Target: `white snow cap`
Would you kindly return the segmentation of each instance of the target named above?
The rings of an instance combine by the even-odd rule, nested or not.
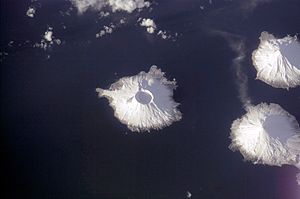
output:
[[[231,127],[231,132],[230,137],[232,142],[229,148],[234,151],[239,150],[246,160],[252,161],[255,164],[265,164],[275,166],[281,166],[285,164],[293,165],[299,168],[300,162],[300,129],[297,120],[280,106],[276,104],[270,104],[262,103],[256,106],[249,106],[247,109],[247,113],[241,118],[234,121]]]
[[[141,9],[145,7],[149,7],[150,5],[151,4],[147,1],[141,0],[70,0],[72,4],[76,7],[79,13],[82,13],[88,10],[88,9],[92,9],[98,11],[107,6],[111,7],[111,8],[113,12],[121,10],[130,13],[137,9]]]
[[[260,43],[257,49],[252,53],[253,64],[257,71],[257,78],[272,86],[276,88],[286,88],[286,89],[300,85],[300,44],[297,40],[297,36],[291,37],[292,36],[287,36],[281,39],[276,39],[273,35],[266,32],[262,32],[260,38]]]
[[[151,19],[147,18],[149,19],[144,19],[146,18],[142,19],[141,23],[139,24],[142,26],[147,27],[147,32],[151,34],[155,32],[156,28],[156,26],[155,22]]]
[[[110,106],[114,109],[114,116],[119,119],[121,123],[125,124],[132,131],[140,132],[143,131],[149,131],[152,129],[161,129],[172,124],[172,123],[181,119],[181,112],[176,108],[179,104],[174,101],[172,97],[173,95],[173,91],[176,87],[176,80],[168,81],[164,76],[163,72],[155,66],[152,65],[148,73],[143,71],[134,76],[128,77],[124,77],[112,84],[108,90],[105,90],[100,88],[96,88],[96,92],[98,92],[99,97],[105,97],[109,99]]]

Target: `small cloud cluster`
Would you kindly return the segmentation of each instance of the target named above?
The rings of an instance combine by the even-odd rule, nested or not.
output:
[[[96,34],[96,38],[98,38],[103,37],[103,36],[108,34],[112,34],[114,30],[115,30],[121,26],[126,23],[126,19],[124,18],[122,18],[118,21],[120,22],[115,23],[111,23],[108,25],[104,25],[102,29],[97,33]]]
[[[213,4],[213,0],[208,0],[208,4],[210,4],[208,5],[207,4],[206,2],[201,2],[204,3],[200,5],[200,9],[203,10],[207,7],[207,6],[209,6]],[[205,5],[205,4],[206,4],[207,5]]]
[[[27,11],[26,14],[27,16],[33,18],[36,12],[36,8],[32,6],[30,6]]]
[[[8,53],[4,51],[2,52],[0,52],[0,62],[3,62],[8,55]]]
[[[102,11],[99,13],[99,17],[102,18],[108,17],[110,14],[109,12]]]
[[[38,9],[42,7],[40,6],[42,6],[40,2],[37,1],[39,0],[31,0],[30,6],[28,8],[26,12],[26,15],[31,18],[33,18],[35,16]]]
[[[105,7],[110,7],[113,12],[118,11],[125,11],[129,13],[130,13],[137,9],[141,9],[145,7],[149,7],[150,6],[150,2],[142,0],[70,0],[72,4],[76,7],[79,13],[83,13],[88,10],[90,9],[94,10],[99,11]]]
[[[173,38],[174,41],[177,36],[178,36],[178,33],[175,33],[173,36],[169,31],[163,30],[157,30],[157,26],[153,19],[145,18],[139,18],[138,21],[140,26],[145,27],[148,33],[153,34],[156,32],[157,32],[156,35],[157,35],[163,39],[169,39]]]
[[[142,26],[147,28],[147,32],[151,34],[153,34],[155,31],[157,27],[156,26],[155,22],[151,19],[147,18],[149,19],[144,19],[146,18],[142,19],[140,17],[139,21],[141,20],[140,26]]]
[[[107,34],[111,34],[116,27],[114,24],[111,24],[107,26],[103,26],[103,29],[101,30],[97,33],[96,34],[96,38],[98,38],[102,37]]]
[[[255,9],[258,5],[271,2],[272,1],[274,0],[242,0],[241,2],[240,0],[241,6],[242,9],[251,11]]]
[[[187,198],[191,198],[192,197],[192,193],[189,191],[188,190],[186,194]]]
[[[163,39],[168,39],[172,38],[172,35],[165,30],[159,30],[157,34],[159,36]],[[176,34],[175,32],[174,38],[178,36],[177,32]]]
[[[89,10],[99,11],[98,13],[99,19],[105,18],[111,15],[111,12],[122,11],[129,13],[131,13],[136,10],[140,10],[144,8],[150,7],[150,2],[145,0],[69,0],[73,5],[74,8],[77,9],[79,14],[83,14],[85,12]],[[162,39],[166,40],[171,38],[174,42],[179,34],[177,33],[173,34],[169,31],[158,28],[154,20],[150,18],[144,18],[140,17],[137,21],[138,25],[146,28],[146,31],[150,34],[156,35]],[[103,25],[99,32],[96,33],[96,38],[100,38],[108,34],[112,34],[119,26],[126,23],[125,19],[123,18],[117,23],[111,23],[108,25]],[[107,11],[110,9],[111,11]]]
[[[52,27],[48,27],[48,28],[45,32],[43,37],[40,42],[41,43],[36,43],[32,46],[34,47],[41,48],[45,50],[46,50],[54,44],[60,45],[61,44],[61,40],[59,39],[55,39],[55,37],[53,35],[53,29]]]

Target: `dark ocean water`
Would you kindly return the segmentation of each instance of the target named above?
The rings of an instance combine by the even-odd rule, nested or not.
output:
[[[66,17],[59,16],[58,11],[70,6],[66,1],[41,1],[40,14],[31,20],[25,14],[30,1],[13,1],[3,0],[1,4],[1,48],[10,53],[1,64],[1,136],[4,168],[2,171],[7,198],[80,198],[115,199],[119,198],[156,199],[185,199],[187,191],[192,192],[192,199],[300,199],[300,189],[295,180],[297,169],[291,166],[275,167],[256,165],[244,161],[239,152],[233,152],[228,149],[230,143],[229,134],[232,121],[246,113],[238,97],[235,70],[232,60],[238,55],[223,36],[212,32],[225,32],[237,41],[242,38],[245,43],[246,57],[242,64],[248,78],[249,94],[253,104],[264,102],[272,102],[280,105],[300,121],[300,88],[285,90],[273,88],[255,78],[256,73],[251,60],[251,53],[258,45],[261,31],[268,31],[278,37],[283,37],[289,34],[294,35],[300,32],[300,0],[276,1],[260,5],[251,11],[241,9],[239,5],[243,1],[213,1],[212,5],[205,1],[190,0],[186,1],[159,1],[153,12],[141,14],[154,18],[158,25],[174,32],[181,33],[176,42],[162,40],[146,33],[135,24],[137,14],[125,15],[131,23],[118,29],[112,35],[96,40],[95,35],[101,25],[95,25],[95,14],[91,13],[81,16],[73,15]],[[122,77],[134,75],[143,70],[148,71],[151,65],[157,65],[164,71],[169,79],[177,78],[178,87],[174,94],[175,101],[182,103],[179,108],[183,115],[183,119],[160,131],[140,134],[131,132],[113,116],[113,112],[106,99],[98,99],[95,91],[96,87],[108,88],[110,84]],[[54,35],[66,42],[62,45],[55,46],[47,51],[23,45],[8,48],[7,43],[13,40],[17,44],[27,40],[35,42],[40,40],[48,25],[54,28]],[[108,19],[114,20],[123,14],[117,13]],[[68,27],[64,31],[61,27],[62,21]],[[204,3],[206,7],[203,11],[199,8]],[[47,54],[52,56],[46,60]]]

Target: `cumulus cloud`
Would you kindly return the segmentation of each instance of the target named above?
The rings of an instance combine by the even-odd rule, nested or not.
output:
[[[173,34],[169,31],[165,30],[159,30],[154,20],[149,18],[139,18],[137,22],[138,22],[140,26],[145,27],[146,27],[147,32],[151,34],[155,34],[154,33],[162,39],[166,40],[167,39],[173,39],[171,40],[175,41],[178,35],[178,33]]]
[[[147,1],[141,0],[70,0],[72,4],[76,7],[79,13],[83,13],[89,9],[98,11],[104,8],[105,7],[110,7],[113,12],[118,11],[125,11],[129,13],[130,13],[137,9],[141,9],[145,7],[149,7],[150,5],[151,4]]]
[[[270,3],[271,1],[275,1],[273,0],[244,0],[240,1],[241,5],[241,8],[247,10],[251,10],[249,11],[253,10],[258,6],[266,3]]]
[[[97,33],[96,34],[96,38],[100,38],[106,35],[111,34],[116,30],[125,24],[126,24],[126,20],[125,18],[121,18],[118,22],[114,23],[111,23],[107,25],[104,25],[102,29]]]
[[[103,18],[109,16],[111,14],[109,12],[101,11],[99,14],[100,18]]]
[[[157,34],[159,36],[163,39],[166,40],[167,39],[171,39],[172,37],[173,41],[175,41],[178,35],[178,33],[172,34],[168,31],[164,30],[159,30]]]
[[[146,2],[143,0],[109,0],[108,3],[110,7],[111,7],[113,11],[122,10],[126,11],[130,13],[134,11],[136,9],[141,9],[145,7],[149,7],[150,5],[150,3],[146,1]]]
[[[31,18],[35,17],[36,14],[38,9],[42,7],[42,4],[37,0],[31,0],[30,5],[27,10],[26,13],[27,16]]]
[[[152,34],[154,33],[156,29],[156,25],[154,21],[151,19],[142,19],[141,23],[140,24],[140,25],[145,27],[147,28],[147,32],[151,34]]]
[[[27,16],[33,18],[36,12],[36,8],[34,7],[29,7],[26,13]]]
[[[53,34],[53,29],[52,27],[48,27],[48,28],[45,32],[42,39],[41,39],[40,43],[36,43],[32,46],[38,48],[43,48],[41,49],[47,50],[47,49],[52,47],[53,44],[60,45],[62,43],[60,39],[54,37]]]
[[[3,62],[8,55],[8,53],[4,51],[2,52],[1,50],[0,55],[0,63]]]
[[[96,35],[96,38],[102,37],[107,34],[112,34],[114,29],[117,27],[113,24],[111,24],[107,26],[103,26],[103,29],[99,31]]]

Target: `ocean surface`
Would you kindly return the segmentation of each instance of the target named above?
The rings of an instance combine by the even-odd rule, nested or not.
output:
[[[25,15],[31,1],[21,1],[1,0],[1,52],[9,53],[1,62],[1,148],[3,155],[2,162],[4,178],[2,178],[7,198],[39,198],[155,199],[179,199],[188,198],[203,199],[300,199],[300,189],[296,182],[295,176],[299,171],[293,166],[274,167],[263,165],[255,165],[245,161],[239,152],[232,152],[228,147],[231,142],[229,138],[231,123],[245,113],[238,92],[239,83],[233,61],[241,52],[231,45],[243,41],[245,57],[241,62],[242,70],[248,79],[248,95],[254,105],[262,102],[277,103],[300,121],[300,87],[288,90],[274,88],[256,79],[256,71],[252,65],[251,52],[258,47],[260,32],[267,31],[279,38],[300,33],[300,0],[275,0],[268,3],[262,3],[253,8],[241,8],[242,1],[218,1],[176,0],[157,1],[153,11],[142,15],[154,18],[159,26],[179,34],[175,41],[158,38],[137,27],[135,20],[140,13],[125,14],[117,12],[105,20],[113,20],[123,15],[127,16],[128,24],[99,39],[94,38],[101,24],[95,24],[96,13],[90,12],[82,16],[74,15],[62,17],[58,11],[70,7],[69,1],[39,1],[42,5],[33,19]],[[148,133],[133,133],[115,118],[113,110],[106,99],[99,99],[95,91],[96,87],[107,88],[121,77],[134,75],[142,71],[148,71],[151,65],[156,65],[165,72],[168,79],[176,79],[178,86],[174,93],[174,99],[181,104],[178,109],[183,113],[183,119],[161,130]],[[48,26],[53,27],[55,36],[63,41],[61,45],[52,47],[45,51],[38,48],[33,48],[31,44],[40,40]],[[62,29],[62,23],[68,28]],[[10,41],[14,41],[13,45],[8,45]]]

